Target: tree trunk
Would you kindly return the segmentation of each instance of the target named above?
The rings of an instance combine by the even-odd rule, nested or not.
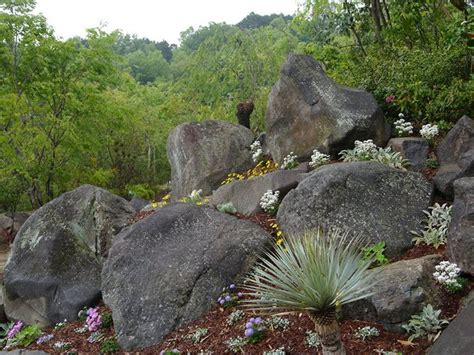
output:
[[[320,339],[321,344],[322,348],[322,353],[325,355],[345,355],[346,353],[345,348],[341,340],[341,335],[340,328],[335,316],[335,309],[327,312],[321,313],[310,313],[309,315],[315,324],[315,329]]]

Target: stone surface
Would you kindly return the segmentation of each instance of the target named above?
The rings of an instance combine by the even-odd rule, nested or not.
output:
[[[14,223],[13,219],[9,216],[5,214],[0,214],[0,244],[1,246],[10,244],[9,243],[9,241],[13,239]]]
[[[377,145],[384,147],[390,136],[390,127],[385,123],[382,111],[374,98],[370,93],[340,86],[327,76],[320,63],[309,56],[290,54],[281,70],[279,80],[274,86],[270,95],[266,116],[267,144],[274,160],[281,163],[284,157],[293,151],[299,158],[310,158],[313,150],[317,149],[336,158],[339,152],[344,149],[352,149],[355,140],[373,139]]]
[[[409,160],[411,164],[410,168],[414,170],[420,170],[426,167],[426,161],[428,156],[429,148],[428,142],[424,138],[412,137],[404,137],[400,138],[391,138],[386,146],[392,148],[392,151],[399,152],[405,159]]]
[[[224,203],[231,202],[240,214],[251,215],[262,211],[260,205],[260,199],[267,190],[280,191],[280,198],[283,198],[289,191],[297,186],[304,176],[300,170],[278,170],[264,175],[241,181],[236,181],[222,186],[214,192],[210,199],[210,203],[216,206]]]
[[[37,323],[43,325],[59,322],[65,319],[71,320],[77,318],[77,312],[85,306],[97,301],[100,297],[100,280],[102,260],[107,254],[112,242],[113,235],[121,229],[134,211],[125,200],[106,191],[90,185],[84,185],[59,197],[40,208],[27,220],[18,233],[13,244],[11,255],[6,266],[4,280],[5,287],[4,292],[5,310],[9,319],[20,319],[29,324]]]
[[[176,328],[201,316],[214,305],[223,287],[237,281],[244,273],[248,272],[255,261],[259,252],[271,243],[272,237],[255,224],[217,211],[211,207],[205,207],[181,203],[173,203],[159,210],[154,214],[124,230],[118,235],[103,270],[102,285],[104,302],[110,307],[113,313],[114,326],[119,344],[125,350],[138,349],[159,343],[165,336]]]
[[[252,132],[246,127],[216,120],[181,124],[172,130],[168,138],[167,147],[167,154],[171,167],[171,178],[172,194],[174,199],[189,195],[192,191],[202,189],[204,195],[210,194],[212,190],[217,188],[230,172],[241,172],[250,168],[253,164],[250,152],[250,146],[254,139]]]
[[[464,307],[456,317],[442,333],[440,337],[437,339],[428,353],[430,355],[451,355],[472,354],[474,349],[474,329],[473,325],[474,315],[474,299],[468,305]]]
[[[375,162],[356,162],[354,163],[341,163],[326,165],[315,170],[284,198],[278,210],[277,221],[284,233],[288,235],[301,233],[306,230],[321,227],[325,229],[338,228],[345,230],[354,235],[360,234],[366,237],[370,245],[384,240],[388,257],[399,255],[413,244],[411,230],[419,230],[425,217],[422,211],[427,209],[431,204],[433,188],[431,184],[419,173],[394,169]]]
[[[443,140],[438,146],[436,152],[440,166],[438,171],[433,180],[437,189],[449,198],[453,198],[454,193],[453,188],[453,182],[458,179],[464,177],[474,177],[474,121],[467,116],[463,116],[449,132]]]
[[[455,262],[463,271],[474,275],[474,177],[469,177],[456,180],[454,183],[455,196],[452,213],[452,220],[449,229],[447,238],[448,252],[451,261]]]
[[[417,314],[423,309],[424,305],[429,303],[435,306],[440,303],[440,295],[439,288],[432,276],[434,267],[441,259],[436,254],[416,259],[399,261],[388,265],[369,270],[374,276],[374,284],[368,291],[372,296],[343,306],[343,317],[350,319],[357,319],[374,321],[382,323],[387,330],[396,331],[402,331],[401,325],[407,322],[413,314]]]
[[[132,208],[134,208],[134,210],[138,212],[139,211],[150,204],[150,202],[142,198],[138,197],[133,197],[129,202]]]

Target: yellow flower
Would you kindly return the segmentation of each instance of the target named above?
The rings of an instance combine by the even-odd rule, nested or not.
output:
[[[156,202],[154,202],[151,204],[152,208],[157,208],[158,207],[158,203]]]
[[[277,245],[280,246],[282,245],[284,240],[282,239],[278,239],[276,242]]]

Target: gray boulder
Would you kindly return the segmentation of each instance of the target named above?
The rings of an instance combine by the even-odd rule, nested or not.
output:
[[[210,194],[226,177],[230,172],[241,172],[250,168],[253,164],[249,148],[254,139],[252,132],[244,126],[216,120],[181,124],[172,130],[168,138],[167,147],[167,154],[171,167],[171,182],[173,198],[179,198],[188,195],[194,190],[202,189],[204,195]]]
[[[447,197],[452,198],[454,194],[453,187],[453,182],[458,179],[464,177],[474,177],[474,121],[467,116],[463,116],[449,132],[443,140],[438,146],[436,152],[440,166],[438,171],[433,180],[437,189]]]
[[[428,142],[424,138],[412,137],[405,137],[401,138],[393,138],[388,141],[387,147],[389,147],[395,152],[399,152],[403,158],[408,160],[411,164],[411,169],[416,170],[420,170],[426,167],[426,161],[428,156],[429,148]]]
[[[131,207],[137,212],[141,210],[150,204],[150,201],[144,199],[139,197],[133,197],[129,202]]]
[[[435,265],[440,261],[440,257],[436,255],[431,255],[416,259],[400,261],[367,271],[374,275],[374,284],[368,291],[372,296],[343,306],[342,310],[344,318],[375,321],[383,324],[386,329],[392,331],[402,331],[401,325],[407,322],[413,314],[419,313],[426,304],[439,305],[441,294],[432,275]]]
[[[13,240],[21,227],[32,214],[29,212],[16,212],[12,214],[0,214],[0,244],[7,244]]]
[[[453,203],[452,218],[447,237],[448,253],[451,261],[455,262],[463,271],[474,275],[474,177],[458,179],[454,183],[455,198]]]
[[[304,176],[301,170],[279,170],[246,180],[233,182],[222,186],[214,192],[209,201],[211,204],[216,205],[231,202],[240,214],[251,215],[262,211],[260,205],[260,199],[267,190],[280,191],[280,198],[283,198],[289,191],[297,186]]]
[[[376,162],[356,162],[326,165],[315,170],[284,198],[278,210],[277,220],[283,232],[288,235],[301,233],[308,229],[321,227],[325,229],[338,228],[345,230],[354,235],[362,234],[371,245],[385,240],[386,248],[386,255],[390,257],[400,254],[412,245],[412,236],[410,231],[420,229],[424,216],[422,211],[427,209],[431,204],[433,189],[431,183],[419,173],[409,172],[391,168]]]
[[[428,353],[430,355],[451,355],[472,354],[474,347],[474,329],[472,324],[474,317],[474,299],[468,305],[464,307],[456,317],[442,333],[440,337],[437,339]]]
[[[201,207],[193,204],[173,203],[159,210],[152,215],[121,232],[116,238],[104,267],[102,277],[103,300],[112,310],[115,330],[119,344],[125,350],[137,349],[157,344],[169,333],[176,328],[201,316],[214,305],[223,287],[233,282],[250,270],[260,251],[271,243],[272,237],[256,225],[250,222],[238,219],[209,207]]]
[[[100,293],[102,260],[106,256],[111,245],[113,236],[125,225],[130,214],[134,212],[127,201],[104,190],[90,185],[84,185],[59,197],[43,206],[34,213],[21,228],[13,244],[11,255],[5,268],[4,283],[4,298],[6,315],[11,319],[20,319],[29,324],[49,325],[66,319],[71,320],[76,318],[79,310],[100,299]]]
[[[310,56],[290,54],[281,70],[279,81],[275,84],[270,95],[266,116],[267,144],[273,158],[276,162],[281,162],[285,156],[292,152],[301,158],[309,158],[315,148],[336,158],[340,150],[352,148],[355,140],[373,139],[377,145],[384,146],[390,137],[390,127],[385,123],[382,111],[373,96],[366,91],[351,89],[337,85],[324,71],[320,63],[316,61]]]

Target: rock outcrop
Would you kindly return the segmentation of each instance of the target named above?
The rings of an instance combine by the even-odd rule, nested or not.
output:
[[[384,147],[390,135],[390,127],[385,123],[382,111],[373,96],[366,91],[351,89],[337,85],[332,79],[328,77],[319,63],[309,56],[290,54],[281,71],[279,80],[274,86],[270,95],[266,116],[267,145],[274,160],[280,162],[291,152],[303,158],[310,158],[313,148],[336,157],[341,150],[352,148],[355,140],[373,139],[377,145]]]
[[[173,129],[168,138],[167,147],[167,154],[171,167],[172,198],[179,198],[188,195],[194,190],[201,189],[204,195],[208,195],[219,186],[229,173],[245,171],[253,165],[249,148],[254,139],[252,132],[247,128],[241,125],[237,125],[221,121],[210,120],[206,121],[182,124]]]
[[[122,349],[128,350],[146,347],[159,343],[165,336],[176,328],[203,315],[216,301],[223,287],[233,282],[250,270],[260,252],[272,242],[272,237],[262,229],[251,222],[238,219],[209,207],[202,207],[191,204],[173,203],[159,210],[152,215],[121,232],[116,238],[102,274],[102,287],[104,301],[112,310],[117,339]]]
[[[437,147],[436,152],[440,166],[438,171],[433,180],[437,189],[447,197],[452,198],[454,194],[453,187],[453,182],[458,179],[464,177],[474,177],[474,120],[464,115],[448,133],[441,143]]]
[[[285,234],[297,234],[309,229],[321,227],[325,229],[338,228],[345,230],[354,235],[362,234],[371,245],[385,240],[387,256],[392,257],[401,253],[412,245],[412,236],[410,231],[420,229],[424,216],[422,211],[427,209],[431,204],[433,188],[423,175],[391,168],[375,162],[357,162],[353,163],[341,163],[328,165],[318,168],[299,184],[297,188],[289,192],[280,205],[277,216],[278,223]]]
[[[20,319],[29,324],[37,323],[43,325],[47,325],[68,319],[75,319],[79,310],[100,298],[100,293],[102,260],[107,254],[112,242],[113,235],[121,230],[133,210],[127,201],[104,190],[90,185],[84,185],[57,198],[35,211],[22,227],[15,238],[10,257],[6,266],[4,278],[4,298],[6,315],[11,319]]]
[[[426,162],[428,155],[429,151],[429,147],[428,143],[424,138],[412,137],[403,137],[401,138],[393,138],[388,141],[387,147],[389,147],[395,152],[399,152],[403,158],[408,160],[411,164],[410,168],[414,170],[420,170],[426,167]]]

